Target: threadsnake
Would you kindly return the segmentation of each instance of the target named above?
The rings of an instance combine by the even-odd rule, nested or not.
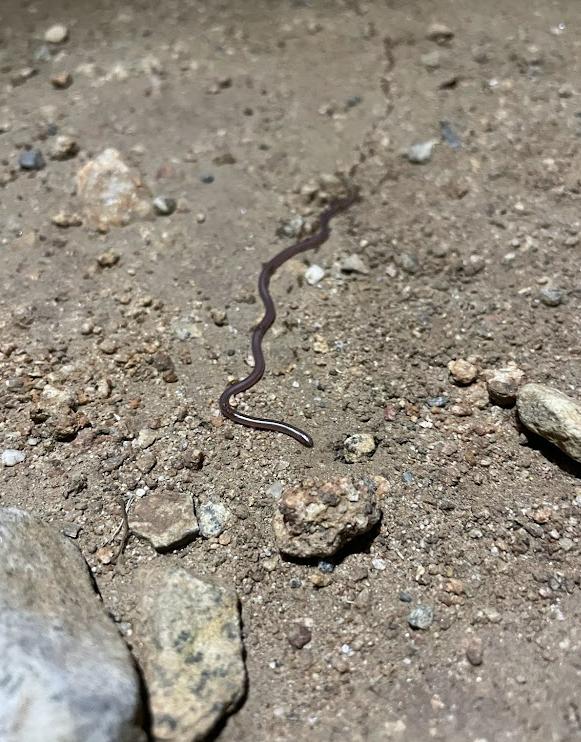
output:
[[[320,247],[330,236],[329,223],[334,216],[350,207],[359,198],[356,191],[345,197],[334,201],[319,217],[318,230],[308,237],[282,250],[262,266],[258,281],[259,294],[264,306],[264,315],[253,331],[251,344],[254,366],[250,374],[245,378],[228,386],[219,398],[219,405],[222,415],[234,422],[254,429],[278,432],[288,435],[306,447],[313,448],[313,439],[309,434],[286,422],[251,416],[237,411],[230,404],[230,397],[247,391],[261,380],[265,371],[265,362],[262,346],[263,338],[276,319],[275,306],[269,290],[270,281],[277,269],[290,259],[303,252]]]

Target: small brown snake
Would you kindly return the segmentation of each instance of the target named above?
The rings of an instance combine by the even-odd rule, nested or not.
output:
[[[265,309],[264,315],[253,331],[251,345],[254,362],[254,368],[247,377],[228,386],[219,399],[219,404],[222,415],[236,423],[255,429],[280,432],[290,436],[306,447],[313,448],[313,440],[309,434],[288,423],[247,415],[237,411],[230,406],[230,398],[249,389],[260,381],[265,371],[265,361],[262,349],[262,341],[266,333],[275,321],[276,315],[275,305],[269,291],[270,280],[278,268],[291,258],[302,252],[320,247],[329,238],[330,232],[329,223],[334,216],[350,207],[358,198],[358,192],[335,201],[321,214],[317,232],[303,240],[286,248],[262,265],[258,283],[258,290]]]

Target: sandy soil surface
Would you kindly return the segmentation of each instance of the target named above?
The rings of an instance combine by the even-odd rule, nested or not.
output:
[[[521,433],[513,410],[490,405],[482,374],[513,361],[531,379],[580,397],[581,12],[577,0],[321,2],[20,2],[4,0],[0,7],[0,405],[0,447],[24,450],[26,461],[1,470],[0,502],[37,512],[73,536],[91,566],[107,607],[131,645],[139,642],[132,578],[137,566],[153,559],[179,563],[197,574],[236,587],[242,608],[249,690],[244,703],[216,734],[221,742],[434,740],[552,742],[581,739],[580,479],[578,466]],[[379,530],[329,565],[295,563],[279,557],[271,526],[279,486],[316,476],[324,480],[343,474],[386,476],[391,485]],[[249,333],[261,310],[254,297],[260,263],[291,242],[303,218],[314,220],[338,171],[361,189],[362,201],[334,221],[332,237],[319,251],[285,266],[272,284],[280,314],[266,342],[268,375],[243,401],[243,409],[295,422],[313,435],[316,447],[306,450],[287,437],[253,432],[221,419],[216,402],[228,380],[248,373]],[[117,148],[154,196],[175,197],[178,209],[101,233],[85,225],[62,228],[52,222],[56,214],[79,212],[74,177],[83,164],[109,147]],[[196,504],[221,501],[230,513],[224,532],[163,556],[132,534],[119,558],[121,502],[154,491],[191,491]],[[76,396],[75,411],[58,419],[38,413],[39,399],[47,383]],[[370,433],[378,444],[372,457],[350,465],[341,458],[342,442],[352,433]],[[479,379],[463,388],[451,382],[447,363],[462,357],[479,367]],[[18,155],[26,146],[41,149],[47,165],[37,172],[19,169]],[[64,160],[49,158],[57,135],[72,136],[80,151]],[[407,617],[419,605],[433,609],[433,622],[426,630],[412,630]],[[55,22],[69,27],[68,41],[47,49],[43,34]],[[409,146],[434,140],[425,163],[409,162]],[[298,622],[313,636],[301,650],[290,643]],[[303,280],[311,262],[326,270],[316,286]],[[131,444],[146,429],[155,439],[145,452]],[[68,71],[73,82],[59,90],[50,79]],[[202,450],[205,464],[198,470],[187,452]]]

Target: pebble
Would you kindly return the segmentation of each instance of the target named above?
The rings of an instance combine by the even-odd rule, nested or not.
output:
[[[434,146],[437,144],[437,140],[428,140],[428,141],[417,143],[410,146],[406,151],[406,156],[409,162],[415,164],[425,164],[431,159]]]
[[[138,218],[144,218],[151,213],[151,204],[139,175],[126,165],[116,149],[108,148],[95,158],[86,163],[78,172],[76,178],[77,192],[83,206],[85,221],[88,225],[101,231],[106,231],[113,226],[123,226]]]
[[[448,369],[453,380],[456,384],[465,386],[474,382],[478,375],[478,368],[473,364],[463,359],[459,359],[448,362]]]
[[[377,447],[375,439],[373,435],[366,433],[358,433],[350,436],[343,441],[343,457],[346,463],[350,464],[364,461],[372,457]]]
[[[140,683],[129,652],[95,592],[88,567],[74,543],[49,525],[21,510],[6,508],[0,511],[0,650],[3,661],[0,673],[0,736],[7,741],[57,739],[61,742],[128,740],[144,742],[146,737],[136,721],[142,717]]]
[[[73,82],[73,78],[70,73],[65,71],[52,75],[50,79],[51,85],[56,89],[66,89],[71,86]]]
[[[551,442],[576,461],[581,463],[581,405],[560,391],[541,384],[530,383],[522,386],[519,391],[517,399],[517,408],[520,420],[531,431]]]
[[[419,604],[410,613],[408,617],[408,623],[411,628],[424,630],[429,628],[433,622],[434,616],[433,609],[429,606]]]
[[[301,649],[307,645],[312,639],[312,634],[310,629],[303,624],[298,623],[292,625],[292,626],[287,633],[287,638],[292,647],[297,649]]]
[[[340,263],[340,268],[343,273],[350,273],[369,274],[369,268],[361,256],[357,254],[352,254],[342,259]]]
[[[136,441],[137,447],[141,449],[145,449],[149,447],[158,440],[158,436],[157,432],[149,428],[144,428],[139,431]]]
[[[444,395],[433,397],[426,400],[428,406],[430,407],[445,408],[450,398]]]
[[[2,465],[7,467],[11,467],[23,462],[26,458],[26,454],[20,450],[10,449],[6,449],[2,451],[1,458]]]
[[[367,532],[377,524],[381,517],[380,500],[387,492],[389,484],[383,477],[370,477],[363,479],[343,477],[322,483],[308,480],[299,485],[284,489],[273,520],[273,528],[278,547],[282,553],[299,558],[328,557],[336,553],[351,540]]]
[[[396,255],[395,260],[396,265],[408,274],[413,275],[417,273],[419,269],[419,263],[417,257],[413,254],[404,252]]]
[[[237,594],[233,590],[202,580],[183,568],[157,564],[141,568],[136,578],[136,594],[142,595],[140,614],[146,618],[139,632],[140,642],[138,652],[150,703],[153,739],[176,741],[180,740],[199,741],[206,739],[218,724],[238,706],[245,693],[246,679]]]
[[[44,39],[47,43],[54,44],[60,44],[66,41],[68,37],[69,33],[68,29],[65,25],[61,24],[56,24],[47,29],[44,35]]]
[[[174,213],[177,207],[177,203],[176,199],[168,197],[161,196],[157,196],[153,201],[153,206],[156,213],[161,216],[168,216]]]
[[[563,299],[563,292],[561,289],[548,287],[543,287],[539,293],[539,298],[542,303],[547,306],[552,307],[557,307],[562,303]]]
[[[384,571],[387,567],[387,563],[384,559],[378,558],[374,558],[371,562],[373,568],[378,571]]]
[[[79,153],[79,146],[77,142],[73,137],[66,135],[60,135],[55,138],[50,150],[49,155],[50,159],[61,161],[73,158]]]
[[[200,175],[200,178],[201,182],[205,184],[209,184],[213,183],[215,179],[214,175],[207,173]]]
[[[474,666],[480,666],[483,661],[483,651],[482,640],[478,637],[472,637],[469,641],[466,648],[466,657],[470,664]]]
[[[223,532],[230,514],[227,508],[220,502],[215,502],[209,501],[196,508],[200,534],[205,538],[217,537]]]
[[[401,591],[399,594],[399,601],[407,603],[411,603],[413,599],[413,597],[409,592],[405,591]]]
[[[145,539],[159,552],[177,549],[192,541],[199,531],[191,495],[172,491],[165,491],[158,489],[137,500],[129,511],[128,516],[129,527],[132,533]]]
[[[426,33],[426,38],[440,45],[444,45],[453,39],[454,33],[448,26],[442,23],[434,22],[429,27]]]
[[[485,373],[486,383],[490,401],[494,404],[504,407],[512,407],[516,402],[518,390],[524,381],[525,377],[524,371],[513,364],[504,368],[497,369]]]
[[[18,160],[19,165],[22,170],[35,171],[43,169],[46,165],[42,152],[38,149],[26,149],[20,152]]]
[[[315,285],[323,279],[325,275],[325,271],[320,265],[312,264],[306,269],[305,274],[305,278],[306,282],[310,285]]]

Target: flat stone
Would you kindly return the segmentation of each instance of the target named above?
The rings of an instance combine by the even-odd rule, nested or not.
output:
[[[283,492],[273,519],[273,530],[280,551],[291,556],[302,558],[325,557],[333,555],[353,539],[369,531],[379,522],[381,515],[379,501],[387,492],[389,484],[383,477],[372,477],[362,478],[343,477],[320,483],[308,479],[300,485],[288,488]]]
[[[343,457],[346,463],[352,464],[367,460],[372,457],[377,447],[375,439],[373,435],[366,433],[358,433],[350,436],[343,442]]]
[[[357,254],[352,254],[343,258],[340,263],[341,272],[350,273],[369,274],[369,268],[361,256]]]
[[[199,531],[198,524],[194,511],[192,495],[170,491],[156,490],[138,499],[128,513],[128,521],[130,530],[136,535],[148,540],[156,550],[161,552],[179,548],[192,541]]]
[[[520,420],[531,431],[551,442],[576,461],[581,463],[581,405],[567,395],[553,388],[539,384],[530,383],[522,386],[519,391],[517,399],[517,408]]]
[[[86,163],[79,171],[76,177],[77,193],[83,205],[85,221],[91,227],[103,231],[115,226],[123,226],[136,219],[148,216],[151,212],[151,204],[147,192],[139,175],[124,163],[117,149],[110,148],[105,150],[94,159]]]
[[[146,737],[140,726],[141,710],[140,683],[130,654],[95,593],[88,568],[76,546],[51,526],[21,510],[5,508],[0,510],[0,651],[2,658],[0,673],[0,738],[4,742],[39,742],[50,739],[62,742],[118,742],[145,742]]]
[[[139,635],[140,644],[137,648],[150,700],[153,738],[160,740],[196,742],[205,739],[220,721],[237,707],[245,692],[246,680],[237,595],[234,591],[202,580],[182,568],[156,565],[144,568],[138,574],[138,594],[142,594],[141,611],[144,620]]]

